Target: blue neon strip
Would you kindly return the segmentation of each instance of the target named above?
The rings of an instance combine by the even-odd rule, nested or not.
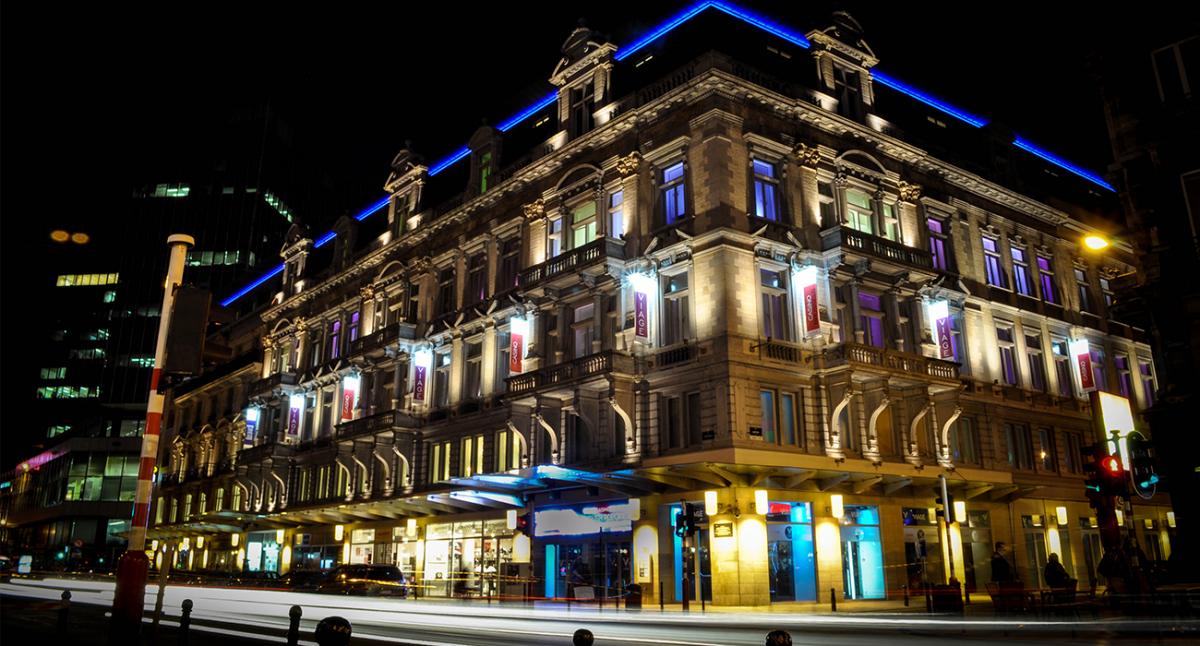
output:
[[[557,100],[558,95],[558,91],[553,91],[541,100],[498,126],[498,130],[505,132],[531,116],[535,113],[552,104]]]
[[[355,220],[362,221],[374,213],[386,206],[390,200],[390,195],[382,198],[376,203],[372,205],[355,216]]]
[[[707,2],[707,5],[762,29],[787,41],[806,49],[811,47],[810,41],[802,34],[794,32],[779,24],[741,8],[722,2]]]
[[[221,302],[221,307],[227,307],[235,301],[261,285],[273,277],[281,273],[285,267],[281,263],[280,265],[245,287],[225,300]]]
[[[619,48],[614,56],[617,61],[621,61],[630,56],[709,7],[714,5],[712,1],[704,0],[684,10],[647,35],[628,46]]]
[[[333,231],[330,231],[321,238],[316,241],[313,248],[319,248],[326,244],[335,238],[337,234]]]
[[[972,115],[954,107],[894,78],[874,68],[871,72],[872,78],[887,86],[976,127],[982,127],[988,123],[986,119]]]
[[[434,166],[429,172],[429,176],[435,176],[450,166],[469,155],[471,151],[468,147],[464,147],[457,151]]]
[[[1013,142],[1015,146],[1094,183],[1112,192],[1117,192],[1111,185],[1100,177],[1073,164],[1043,149],[1018,136]]]

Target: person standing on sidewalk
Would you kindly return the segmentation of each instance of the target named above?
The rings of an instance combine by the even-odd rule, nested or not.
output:
[[[1003,542],[995,542],[995,551],[991,559],[991,581],[1001,584],[1014,582],[1014,578],[1012,568],[1005,554],[1007,545]]]

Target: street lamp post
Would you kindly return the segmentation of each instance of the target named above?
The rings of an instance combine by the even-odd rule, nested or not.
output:
[[[144,609],[146,580],[149,567],[149,559],[145,552],[145,544],[164,401],[164,396],[158,391],[164,364],[172,309],[176,289],[181,285],[187,250],[194,245],[194,239],[189,235],[175,234],[166,239],[171,249],[156,343],[155,359],[151,379],[145,429],[142,442],[132,522],[126,552],[119,558],[110,629],[113,643],[137,643]]]

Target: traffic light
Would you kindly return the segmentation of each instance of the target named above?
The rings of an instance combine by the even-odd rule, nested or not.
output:
[[[517,515],[515,531],[519,532],[526,535],[530,535],[531,533],[530,528],[532,516],[532,512],[529,513]]]
[[[1127,435],[1126,442],[1129,459],[1129,473],[1133,491],[1143,498],[1150,499],[1155,493],[1160,479],[1156,471],[1156,460],[1152,443],[1139,433],[1134,432]]]
[[[684,502],[682,510],[677,512],[675,518],[675,534],[681,537],[695,535],[699,527],[697,516],[702,508],[700,505]]]
[[[947,500],[943,500],[942,496],[939,495],[935,500],[936,504],[936,518],[945,518],[947,525],[956,522],[954,507],[954,496],[948,493]]]
[[[1094,507],[1105,498],[1114,496],[1125,497],[1129,495],[1128,479],[1119,455],[1108,455],[1106,443],[1096,443],[1080,450],[1084,460],[1083,469],[1087,477],[1085,481],[1085,492]]]

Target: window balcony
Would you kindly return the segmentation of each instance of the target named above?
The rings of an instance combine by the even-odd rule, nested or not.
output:
[[[269,459],[282,458],[287,458],[291,456],[293,452],[292,448],[286,445],[274,442],[268,442],[252,447],[243,449],[238,453],[237,460],[238,464],[260,463]]]
[[[624,241],[604,237],[583,246],[563,253],[542,263],[530,267],[520,272],[517,284],[523,289],[528,289],[544,282],[563,275],[576,273],[588,266],[609,258],[624,260]]]
[[[351,342],[348,351],[348,356],[357,356],[367,354],[376,354],[393,342],[401,338],[415,338],[415,327],[410,324],[399,324],[387,325],[371,334],[360,337]]]
[[[373,415],[342,423],[337,425],[336,436],[338,440],[350,440],[365,437],[369,437],[381,432],[388,432],[398,430],[412,430],[425,425],[422,420],[404,411],[398,410],[390,410]]]
[[[248,391],[248,396],[253,397],[266,395],[276,390],[283,385],[295,385],[297,382],[297,373],[285,372],[283,373],[277,373],[263,379],[253,382]]]
[[[616,353],[610,350],[582,357],[571,361],[544,367],[534,371],[510,377],[505,381],[508,397],[534,394],[549,390],[572,387],[592,379],[602,377],[612,372],[634,373],[634,357]]]
[[[935,381],[959,384],[959,367],[957,363],[889,349],[880,348],[873,346],[847,342],[829,348],[815,358],[819,367],[830,368],[840,365],[849,365],[855,368],[864,368],[871,371],[884,372],[900,378],[917,378],[923,381]]]
[[[932,255],[926,250],[909,247],[895,241],[861,232],[846,226],[837,226],[822,232],[822,249],[826,251],[842,247],[866,256],[885,261],[907,265],[920,270],[933,271]]]

